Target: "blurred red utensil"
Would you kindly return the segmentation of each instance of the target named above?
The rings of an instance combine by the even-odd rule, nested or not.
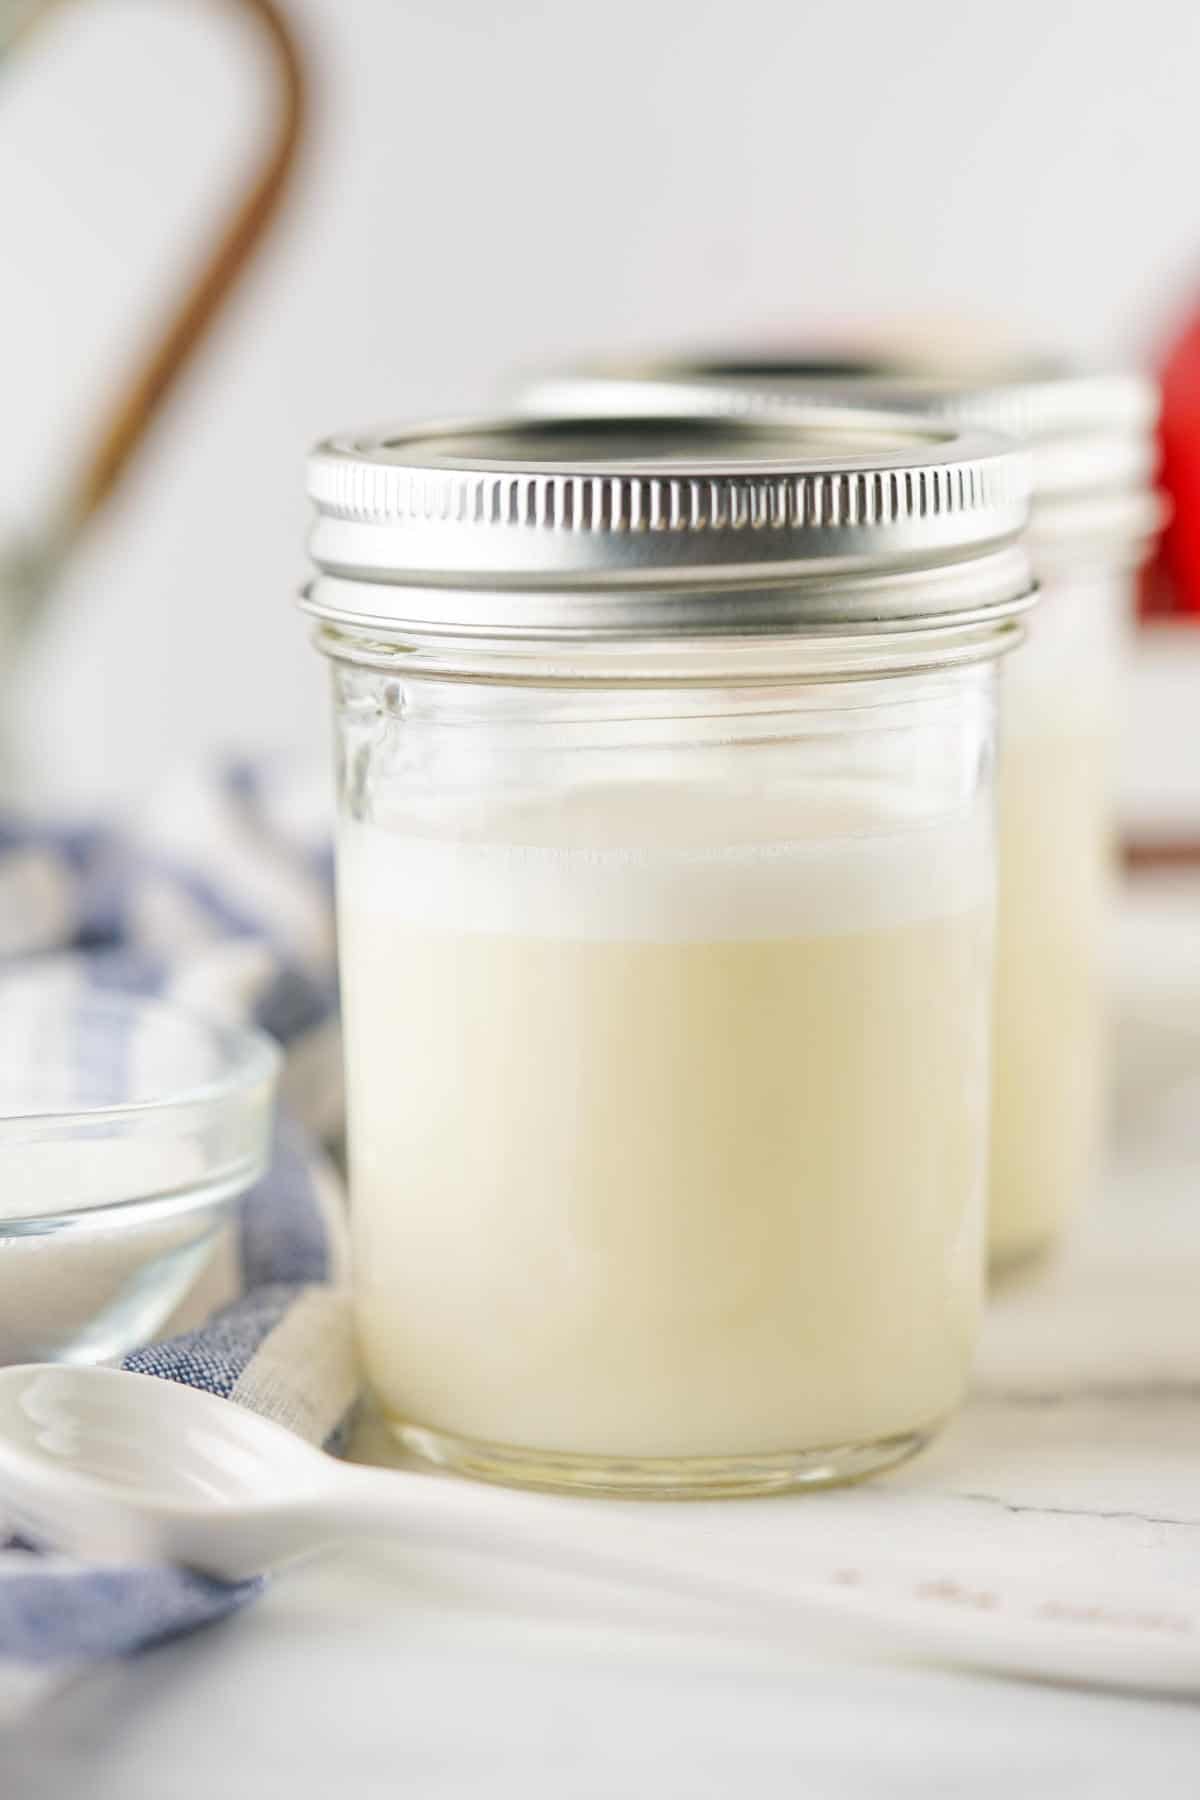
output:
[[[1183,328],[1169,348],[1162,368],[1162,411],[1159,432],[1161,460],[1160,482],[1172,511],[1144,583],[1140,610],[1144,618],[1168,616],[1200,620],[1200,305],[1192,310]]]

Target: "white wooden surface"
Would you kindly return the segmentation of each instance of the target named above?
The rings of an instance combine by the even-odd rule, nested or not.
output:
[[[281,1579],[260,1605],[222,1627],[79,1681],[0,1741],[0,1793],[15,1800],[211,1800],[393,1796],[726,1796],[751,1785],[758,1796],[1054,1795],[1190,1797],[1200,1790],[1200,1708],[1151,1696],[1068,1689],[851,1657],[801,1630],[782,1632],[698,1601],[650,1601],[565,1577],[500,1570],[468,1559],[359,1550]],[[716,1507],[635,1509],[645,1531],[704,1531],[723,1554],[779,1563],[798,1544],[844,1541],[936,1560],[1011,1553],[1040,1569],[1067,1555],[1193,1596],[1200,1585],[1200,890],[1159,882],[1126,907],[1121,924],[1116,1143],[1109,1183],[1069,1251],[1052,1270],[995,1298],[970,1407],[936,1448],[887,1480],[835,1494]]]

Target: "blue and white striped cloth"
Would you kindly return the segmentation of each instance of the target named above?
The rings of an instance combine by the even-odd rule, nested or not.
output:
[[[0,820],[0,968],[39,960],[48,979],[164,994],[224,1018],[250,1020],[275,1035],[286,1051],[281,1123],[270,1174],[241,1204],[231,1237],[166,1337],[129,1355],[124,1366],[227,1396],[333,1448],[347,1428],[358,1390],[345,1288],[345,1246],[341,1188],[323,1149],[340,1132],[341,1096],[329,858],[320,789],[307,807],[295,779],[240,765],[215,778],[176,781],[132,830],[47,828]],[[0,1667],[62,1672],[89,1661],[134,1651],[225,1615],[252,1598],[259,1584],[226,1585],[182,1570],[90,1567],[9,1540],[0,1549]]]

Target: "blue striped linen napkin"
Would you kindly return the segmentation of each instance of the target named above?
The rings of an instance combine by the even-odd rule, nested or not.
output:
[[[283,1113],[268,1177],[240,1203],[228,1240],[164,1337],[124,1358],[124,1366],[219,1394],[285,1424],[311,1441],[336,1448],[352,1416],[358,1380],[344,1282],[346,1263],[341,1187],[322,1146],[340,1133],[341,1091],[330,880],[322,793],[302,804],[294,783],[270,770],[238,764],[212,777],[177,780],[133,830],[45,827],[0,819],[0,967],[40,968],[45,980],[159,994],[228,1020],[245,1019],[272,1033],[284,1048]],[[90,1566],[8,1539],[0,1546],[0,1672],[40,1671],[53,1678],[89,1662],[142,1648],[225,1615],[252,1599],[259,1583],[223,1584],[180,1569]]]

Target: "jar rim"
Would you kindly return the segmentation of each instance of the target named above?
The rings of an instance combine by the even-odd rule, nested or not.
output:
[[[348,623],[319,618],[313,633],[315,646],[333,662],[402,676],[403,680],[479,683],[505,687],[639,689],[737,686],[745,689],[866,681],[936,672],[996,660],[1019,646],[1026,634],[1022,610],[1001,619],[985,615],[972,622],[856,635],[832,630],[819,635],[767,634],[698,638],[674,637],[632,642],[627,639],[564,641],[383,634],[371,622]]]

